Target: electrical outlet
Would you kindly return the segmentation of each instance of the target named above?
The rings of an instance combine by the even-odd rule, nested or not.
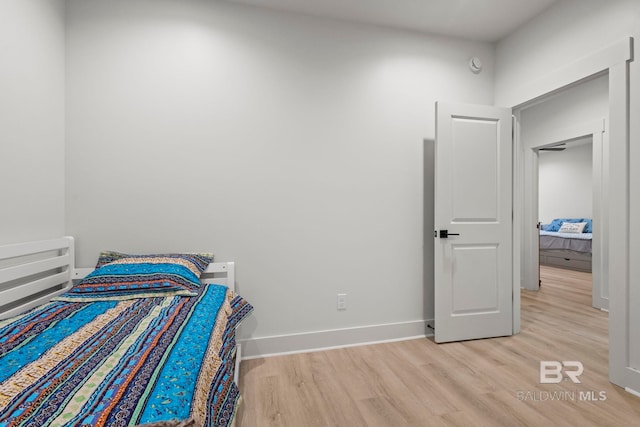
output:
[[[347,294],[337,294],[337,309],[340,310],[346,310],[347,308]]]

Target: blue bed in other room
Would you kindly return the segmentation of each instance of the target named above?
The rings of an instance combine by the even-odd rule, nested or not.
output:
[[[582,271],[591,272],[592,258],[592,220],[588,218],[556,218],[551,223],[541,225],[540,232],[539,248],[540,264]]]

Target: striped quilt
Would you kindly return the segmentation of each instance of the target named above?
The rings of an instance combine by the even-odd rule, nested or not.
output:
[[[192,418],[198,426],[228,426],[233,419],[239,396],[233,377],[235,348],[235,327],[253,309],[246,301],[223,286],[203,284],[195,297],[174,296],[111,301],[78,302],[54,301],[19,316],[0,322],[0,426],[123,426]]]

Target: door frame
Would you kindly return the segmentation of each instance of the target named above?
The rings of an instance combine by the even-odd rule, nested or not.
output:
[[[606,248],[609,240],[606,205],[608,206],[606,196],[609,186],[608,169],[606,164],[608,157],[608,139],[606,133],[607,120],[605,118],[564,128],[550,130],[524,147],[525,176],[524,207],[525,224],[533,225],[523,230],[523,248],[528,248],[527,255],[533,255],[538,249],[538,242],[539,236],[538,229],[532,226],[538,221],[539,203],[539,190],[538,185],[539,175],[538,162],[540,149],[564,142],[591,136],[592,142],[593,209],[592,218],[597,225],[593,231],[592,254],[593,307],[608,309],[608,297],[604,297],[602,291],[603,287],[608,290],[606,279]],[[522,261],[523,279],[523,287],[534,291],[539,289],[539,258],[534,256],[525,256]]]
[[[608,243],[608,259],[612,267],[607,269],[609,288],[609,378],[611,382],[632,391],[640,391],[640,371],[631,368],[630,315],[640,316],[629,309],[630,296],[638,296],[630,288],[629,236],[630,226],[630,170],[629,166],[630,150],[630,134],[640,135],[640,124],[630,120],[630,111],[639,107],[640,97],[640,68],[633,61],[633,38],[627,37],[619,42],[572,63],[553,73],[535,81],[512,94],[506,105],[513,107],[516,122],[514,136],[515,143],[514,160],[514,299],[520,295],[522,261],[520,252],[525,226],[523,198],[525,171],[524,153],[519,123],[519,112],[532,105],[544,97],[580,83],[599,74],[608,72],[609,80],[609,158],[605,165],[609,169],[609,186],[617,190],[609,193],[608,220],[610,230],[614,225],[617,232],[617,239],[604,238]],[[514,304],[514,334],[520,330],[520,304]],[[631,80],[635,83],[633,96],[631,96]],[[611,205],[619,208],[612,210]]]

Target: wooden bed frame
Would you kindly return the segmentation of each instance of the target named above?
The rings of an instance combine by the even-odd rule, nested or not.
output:
[[[75,246],[73,237],[67,236],[61,238],[0,246],[0,320],[13,316],[47,302],[52,298],[65,292],[73,286],[73,281],[81,279],[93,271],[93,268],[75,268]],[[235,291],[235,262],[212,262],[201,276],[201,283],[214,283],[226,286]],[[237,344],[234,379],[238,384],[239,374],[239,366],[241,359],[241,346]]]

